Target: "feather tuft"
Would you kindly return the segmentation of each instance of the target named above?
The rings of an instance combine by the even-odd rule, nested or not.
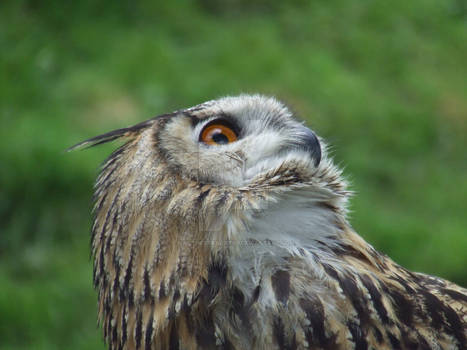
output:
[[[84,149],[92,147],[109,142],[113,141],[122,137],[131,137],[140,132],[141,130],[151,126],[154,122],[155,117],[138,124],[125,128],[118,129],[96,136],[80,142],[66,149],[65,151],[69,152],[80,149]]]

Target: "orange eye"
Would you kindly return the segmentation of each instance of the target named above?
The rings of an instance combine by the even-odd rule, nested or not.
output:
[[[230,127],[224,124],[218,122],[214,122],[207,125],[202,131],[200,137],[200,141],[208,145],[221,145],[230,143],[236,141],[238,137],[236,132]]]

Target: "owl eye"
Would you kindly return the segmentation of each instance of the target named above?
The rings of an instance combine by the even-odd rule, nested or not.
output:
[[[208,145],[221,145],[231,143],[236,141],[238,137],[238,133],[236,132],[234,127],[227,122],[222,120],[214,120],[206,125],[201,132],[199,139],[199,141],[204,143]]]

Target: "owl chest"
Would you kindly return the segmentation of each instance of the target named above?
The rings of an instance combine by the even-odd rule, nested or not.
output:
[[[322,332],[323,341],[327,341],[328,335],[325,328],[332,320],[324,318],[332,315],[328,309],[326,316],[321,303],[313,296],[312,285],[308,284],[307,297],[305,293],[303,283],[290,271],[267,267],[262,274],[258,274],[258,281],[253,277],[248,281],[236,282],[227,278],[224,285],[216,291],[216,287],[208,286],[200,292],[200,297],[187,314],[180,314],[180,333],[192,329],[191,341],[196,345],[195,349],[310,349],[310,333],[312,322],[316,323]]]

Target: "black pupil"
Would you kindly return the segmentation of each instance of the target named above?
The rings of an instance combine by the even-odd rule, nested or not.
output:
[[[221,132],[219,132],[212,135],[212,139],[215,143],[220,144],[225,144],[229,143],[229,141],[226,135],[225,135]]]

